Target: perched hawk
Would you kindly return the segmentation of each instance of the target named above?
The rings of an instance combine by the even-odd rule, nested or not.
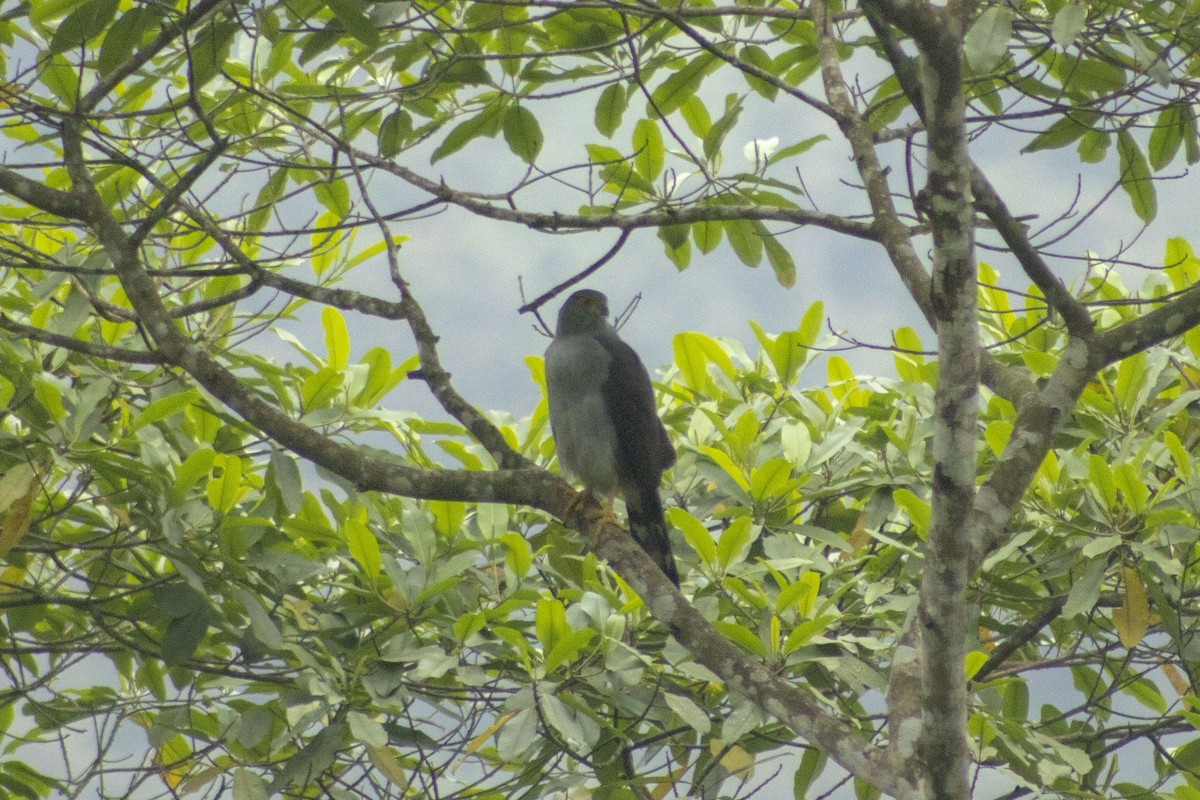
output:
[[[545,355],[545,372],[551,425],[561,465],[583,483],[588,491],[605,499],[607,509],[618,491],[625,500],[631,534],[673,583],[678,587],[679,578],[670,547],[659,487],[662,473],[676,462],[676,455],[657,413],[649,374],[633,349],[621,339],[608,321],[607,297],[595,290],[580,290],[570,296],[559,311],[556,334]]]

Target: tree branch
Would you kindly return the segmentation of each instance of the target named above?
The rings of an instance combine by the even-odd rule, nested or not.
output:
[[[855,107],[841,71],[836,39],[829,27],[829,13],[824,3],[816,3],[812,6],[817,34],[822,77],[826,93],[841,130],[849,143],[872,209],[874,221],[873,227],[878,233],[876,240],[882,244],[911,296],[930,326],[935,324],[930,298],[930,278],[913,245],[908,228],[902,222],[894,204],[886,173],[876,154],[872,130]]]
[[[974,214],[965,122],[962,64],[963,21],[946,9],[916,2],[896,3],[878,2],[883,14],[913,37],[922,56],[921,85],[928,151],[928,184],[934,249],[931,300],[939,346],[939,373],[934,399],[932,514],[918,604],[922,698],[921,730],[918,750],[923,778],[929,782],[931,796],[940,800],[961,800],[970,796],[969,769],[971,758],[966,733],[968,700],[963,666],[968,625],[966,595],[972,552],[970,517],[974,506],[977,460],[975,453],[978,414],[979,352],[976,263],[974,249]]]

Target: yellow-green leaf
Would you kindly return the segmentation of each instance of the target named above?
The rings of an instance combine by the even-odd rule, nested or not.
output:
[[[1123,567],[1124,598],[1121,607],[1113,610],[1113,623],[1122,644],[1127,648],[1132,648],[1140,642],[1148,629],[1150,613],[1145,588],[1136,570],[1129,567]]]
[[[699,340],[702,334],[684,331],[676,334],[673,339],[674,361],[687,386],[694,391],[703,393],[707,391],[708,384],[707,369],[707,360],[705,349]]]
[[[632,136],[632,142],[634,165],[638,173],[649,182],[656,180],[661,173],[664,165],[665,146],[658,124],[652,120],[642,119],[636,123]]]
[[[531,549],[527,540],[518,533],[510,531],[502,534],[500,538],[505,550],[505,560],[508,567],[518,579],[528,573],[532,565],[533,558]]]
[[[720,536],[717,545],[717,565],[725,569],[743,560],[752,542],[756,539],[758,534],[750,517],[739,517],[732,522]]]
[[[1117,496],[1116,487],[1111,470],[1105,458],[1099,454],[1091,454],[1088,463],[1089,482],[1094,491],[1096,491],[1106,508],[1114,508],[1117,503]]]
[[[712,446],[702,445],[699,450],[727,473],[743,491],[749,491],[749,484],[744,473],[731,459],[726,453]]]
[[[28,531],[31,520],[31,509],[38,487],[37,477],[32,467],[26,463],[20,463],[9,469],[0,480],[0,511],[4,512],[3,523],[0,527],[0,557],[4,556],[18,544]],[[15,492],[21,493],[13,498]]]
[[[930,505],[906,488],[893,489],[892,497],[896,505],[903,509],[914,527],[920,538],[926,539],[931,525],[932,514]]]
[[[752,470],[750,480],[750,496],[757,501],[771,500],[785,494],[791,489],[791,463],[785,458],[772,458]]]
[[[685,509],[673,506],[667,509],[667,514],[671,524],[676,528],[683,532],[685,539],[705,564],[714,564],[717,556],[716,546],[708,529],[697,519]]]
[[[965,676],[969,681],[973,678],[988,660],[987,652],[976,650],[967,653],[964,662]]]
[[[1120,185],[1129,197],[1135,214],[1144,222],[1149,223],[1155,219],[1157,212],[1156,192],[1148,162],[1139,145],[1132,135],[1123,129],[1117,136],[1117,149],[1119,157]]]
[[[354,517],[349,517],[344,524],[344,533],[350,554],[354,560],[363,570],[366,575],[373,580],[379,576],[382,564],[379,544],[377,539],[364,521]]]
[[[249,488],[242,483],[243,468],[241,460],[237,456],[226,454],[214,454],[213,469],[220,469],[220,475],[211,477],[207,483],[206,490],[208,501],[211,507],[222,513],[229,513]]]
[[[343,370],[348,362],[349,354],[349,337],[346,324],[342,315],[335,307],[327,306],[322,309],[321,317],[324,330],[328,362],[331,369],[338,371]]]

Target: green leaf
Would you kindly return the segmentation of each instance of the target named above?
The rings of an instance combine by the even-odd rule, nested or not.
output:
[[[572,749],[589,752],[597,743],[601,734],[600,725],[585,712],[568,704],[553,694],[543,694],[539,697],[542,713],[547,722]],[[594,634],[594,631],[588,630],[579,633]]]
[[[567,5],[565,11],[548,16],[543,23],[546,32],[557,46],[570,49],[593,49],[611,43],[624,33],[624,27],[619,16],[615,12],[596,8],[577,8]]]
[[[542,149],[544,137],[536,116],[528,109],[519,105],[512,105],[508,110],[504,117],[503,131],[505,140],[512,152],[527,163],[533,163]]]
[[[257,597],[241,586],[235,585],[229,587],[230,594],[243,606],[247,614],[250,624],[251,631],[256,639],[268,648],[275,650],[283,647],[283,638],[279,629]]]
[[[222,71],[228,60],[229,51],[235,37],[241,30],[241,26],[236,22],[223,18],[200,27],[200,34],[190,48],[190,60],[193,88],[197,90]]]
[[[466,504],[458,501],[449,501],[435,500],[429,502],[429,509],[433,516],[435,529],[444,535],[453,535],[461,529],[466,516]]]
[[[55,32],[49,47],[49,53],[58,53],[81,47],[104,31],[114,19],[120,0],[90,0],[72,11],[63,21]]]
[[[769,262],[772,267],[779,284],[785,288],[790,288],[795,285],[796,277],[796,267],[790,252],[760,223],[757,227],[760,231],[763,244]]]
[[[303,484],[296,457],[283,450],[274,450],[271,454],[267,476],[276,488],[283,503],[284,509],[288,514],[295,514],[301,509],[303,501]]]
[[[1050,73],[1062,81],[1064,88],[1077,92],[1095,96],[1121,92],[1126,89],[1126,74],[1124,69],[1114,64],[1095,58],[1079,58],[1063,53],[1057,53]]]
[[[235,507],[243,495],[247,492],[249,487],[242,483],[243,467],[241,459],[235,455],[223,454],[215,454],[213,460],[213,467],[220,470],[220,475],[210,478],[206,486],[206,494],[210,506],[221,513],[228,513]]]
[[[1144,222],[1149,223],[1155,219],[1157,212],[1156,191],[1147,161],[1135,139],[1126,131],[1120,131],[1117,136],[1117,149],[1120,161],[1120,185],[1129,197],[1135,214]]]
[[[648,119],[642,119],[636,123],[632,136],[632,145],[634,156],[634,166],[637,172],[649,182],[655,181],[663,170],[665,150],[664,143],[661,132],[657,123]]]
[[[775,604],[776,613],[781,613],[792,606],[802,618],[811,618],[820,592],[821,579],[820,574],[812,571],[806,571],[794,582],[786,586],[780,593]]]
[[[691,249],[688,235],[690,227],[685,224],[660,226],[657,233],[658,237],[664,244],[664,252],[676,267],[680,270],[686,269],[690,262]]]
[[[345,31],[366,46],[373,49],[380,45],[380,33],[365,12],[369,6],[361,0],[326,0],[325,4],[339,21]]]
[[[828,140],[828,136],[824,134],[818,134],[791,145],[785,147],[775,151],[768,157],[767,162],[770,166],[788,158],[803,154],[820,142]]]
[[[1163,169],[1173,160],[1184,140],[1187,133],[1187,119],[1190,109],[1189,104],[1173,103],[1160,110],[1155,125],[1150,135],[1148,148],[1150,165],[1156,171]]]
[[[214,615],[205,597],[190,586],[180,583],[173,583],[156,591],[154,596],[158,610],[170,618],[160,648],[160,657],[169,666],[177,665],[191,659],[204,636]]]
[[[40,75],[41,82],[52,92],[54,97],[64,107],[73,107],[79,99],[77,77],[75,68],[60,54],[53,54],[46,62],[42,68]]]
[[[141,43],[143,33],[151,21],[158,17],[148,7],[134,7],[123,14],[109,27],[101,47],[97,63],[101,75],[107,75],[127,60]]]
[[[41,25],[64,17],[83,4],[87,0],[42,0],[38,2],[29,3],[28,14],[30,22]]]
[[[1117,404],[1131,415],[1135,415],[1141,408],[1141,403],[1146,393],[1147,386],[1146,355],[1142,353],[1135,353],[1117,364],[1117,377],[1112,388]]]
[[[749,494],[758,502],[775,499],[784,495],[792,488],[791,473],[791,462],[783,458],[771,458],[751,471]]]
[[[899,488],[892,491],[893,502],[905,512],[921,539],[927,538],[932,518],[931,508],[929,504],[920,498],[907,488]]]
[[[467,119],[451,130],[441,144],[436,148],[431,156],[432,164],[460,150],[477,137],[494,137],[499,131],[499,127],[502,121],[501,112],[505,109],[501,102],[492,102],[487,105],[476,115]]]
[[[392,370],[390,353],[383,347],[374,347],[365,354],[359,362],[368,366],[368,374],[364,386],[354,400],[355,404],[365,408],[374,407],[418,365],[420,357],[413,355]]]
[[[739,58],[742,62],[767,74],[775,76],[778,72],[774,65],[774,61],[765,49],[757,45],[750,45],[743,48],[739,54]],[[774,100],[778,91],[778,86],[746,71],[741,72],[747,83],[756,93],[769,100]]]
[[[351,556],[369,578],[373,580],[377,579],[380,573],[382,565],[380,547],[377,539],[364,520],[352,517],[345,520],[344,527],[344,533]]]
[[[722,116],[713,124],[708,132],[703,138],[702,146],[705,157],[709,162],[713,162],[719,155],[725,139],[730,131],[736,126],[742,110],[742,98],[731,93],[726,99],[726,107]]]
[[[821,774],[828,759],[824,752],[816,747],[809,746],[805,748],[793,778],[793,800],[805,800],[808,796],[808,791],[817,777]]]
[[[1137,65],[1141,68],[1162,87],[1167,87],[1171,84],[1173,77],[1169,67],[1162,57],[1151,48],[1142,37],[1127,27],[1123,32],[1127,42],[1134,54]]]
[[[322,325],[324,329],[328,363],[331,369],[339,371],[343,370],[348,362],[349,354],[349,337],[347,328],[343,317],[337,309],[331,306],[327,306],[322,309],[321,315]]]
[[[686,100],[695,94],[703,78],[722,63],[712,54],[706,52],[686,60],[682,68],[669,76],[666,80],[652,91],[651,96],[653,108],[657,113],[666,116],[678,110]]]
[[[313,184],[314,195],[320,204],[339,219],[344,219],[350,212],[351,208],[349,187],[346,181],[339,178],[332,178],[325,180],[319,180]]]
[[[702,444],[698,449],[729,475],[742,490],[748,492],[749,485],[743,472],[731,459],[726,453],[714,447]]]
[[[758,532],[753,525],[753,520],[749,517],[738,517],[721,534],[717,543],[717,565],[722,569],[726,569],[744,559],[752,542],[758,538]]]
[[[1051,28],[1051,36],[1056,45],[1065,48],[1071,46],[1085,27],[1087,15],[1087,5],[1080,3],[1070,3],[1063,6],[1055,15]]]
[[[711,621],[713,626],[720,634],[748,652],[763,658],[766,654],[763,641],[750,630],[744,626],[727,620],[720,619]]]
[[[705,564],[714,564],[717,556],[716,546],[711,534],[705,526],[685,509],[673,506],[667,509],[667,514],[672,526],[683,532],[685,539]]]
[[[735,253],[744,265],[754,267],[761,262],[763,251],[763,239],[760,234],[759,227],[754,220],[731,219],[724,222],[724,226],[728,240]]]
[[[146,405],[138,415],[130,421],[130,432],[135,431],[147,425],[161,421],[184,411],[188,406],[201,403],[201,396],[198,390],[192,389],[182,392],[168,395]]]
[[[388,743],[388,735],[383,725],[375,719],[356,711],[350,711],[347,715],[348,728],[355,740],[365,745],[378,748],[385,747]]]
[[[589,627],[576,631],[571,631],[562,636],[546,654],[544,666],[547,672],[553,672],[558,666],[574,660],[589,643],[597,632]]]
[[[1088,467],[1089,484],[1103,504],[1105,508],[1110,509],[1117,505],[1117,498],[1116,489],[1111,470],[1105,457],[1096,453],[1089,455]]]
[[[544,652],[549,652],[563,638],[571,632],[565,616],[565,608],[560,600],[549,598],[544,598],[538,601],[535,613],[535,632]]]
[[[964,667],[965,677],[969,680],[971,680],[988,659],[987,654],[982,651],[976,650],[967,653],[964,660]]]
[[[1100,163],[1106,158],[1111,141],[1111,135],[1107,132],[1093,129],[1086,132],[1079,140],[1077,151],[1081,160],[1085,163]]]
[[[971,68],[976,74],[988,72],[1006,56],[1008,43],[1012,35],[1013,12],[1009,8],[1002,6],[993,6],[988,8],[980,15],[967,33],[964,40],[964,53]]]
[[[688,332],[680,332],[673,337],[673,344],[674,362],[689,389],[696,392],[707,393],[709,382],[707,371],[707,360],[704,348],[700,340],[703,334]]]
[[[620,126],[625,111],[627,107],[628,97],[625,87],[621,82],[611,84],[602,92],[595,109],[594,122],[597,129],[604,136],[610,138]]]
[[[520,578],[528,574],[533,562],[533,555],[528,542],[525,538],[516,532],[509,531],[502,534],[500,539],[505,549],[505,560],[507,565],[516,577]]]
[[[187,457],[181,465],[177,468],[174,487],[175,495],[179,500],[183,500],[191,489],[198,483],[201,478],[209,475],[212,469],[216,455],[212,449],[205,447],[197,450]]]
[[[1030,694],[1027,682],[1023,678],[1011,678],[1003,690],[1002,701],[1002,714],[1005,718],[1020,723],[1024,723],[1028,720]]]
[[[1187,165],[1193,165],[1200,161],[1200,131],[1198,131],[1197,119],[1195,111],[1191,104],[1184,104],[1184,119],[1186,131],[1184,136],[1185,158]]]
[[[340,391],[343,383],[343,375],[330,367],[323,367],[309,376],[304,381],[301,388],[301,399],[304,412],[308,413],[327,406]]]
[[[707,713],[691,699],[684,696],[670,693],[664,693],[663,697],[667,704],[682,721],[702,735],[707,735],[711,729],[711,721]]]
[[[239,767],[233,772],[232,787],[233,800],[269,800],[270,794],[268,785],[264,779],[247,768]]]
[[[701,253],[707,254],[713,252],[719,245],[723,237],[724,223],[719,220],[693,222],[692,229],[692,237]]]
[[[1021,150],[1022,154],[1043,150],[1060,148],[1072,143],[1092,130],[1091,125],[1099,116],[1094,112],[1072,110],[1055,122],[1047,129],[1037,136]]]
[[[698,95],[693,95],[680,107],[680,112],[692,134],[702,139],[708,134],[712,127],[712,120],[704,103]]]
[[[408,112],[401,109],[397,109],[386,116],[381,123],[378,138],[380,155],[386,158],[392,157],[401,151],[403,145],[412,134],[412,117]]]

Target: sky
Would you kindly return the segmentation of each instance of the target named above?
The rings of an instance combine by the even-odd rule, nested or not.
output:
[[[738,339],[754,354],[758,346],[746,322],[753,319],[771,333],[795,327],[810,304],[822,300],[831,326],[856,340],[886,346],[896,327],[913,326],[931,350],[935,342],[880,246],[810,227],[781,236],[798,266],[795,286],[784,289],[765,262],[755,270],[742,265],[726,243],[705,257],[693,248],[692,264],[681,272],[668,260],[653,229],[636,231],[619,255],[579,286],[607,292],[614,314],[640,293],[642,301],[621,332],[653,372],[671,362],[671,338],[682,330]],[[552,235],[481,218],[453,208],[395,229],[411,237],[401,250],[402,270],[440,338],[440,355],[458,390],[480,407],[522,417],[531,412],[538,398],[523,358],[543,353],[549,339],[534,330],[532,315],[518,315],[524,296],[533,298],[590,264],[616,242],[615,231]],[[972,154],[1015,214],[1037,214],[1035,229],[1071,207],[1078,191],[1080,208],[1109,191],[1116,176],[1116,164],[1081,165],[1073,147],[1018,155],[1029,135],[1000,132],[973,143]],[[1119,190],[1090,218],[1055,248],[1054,268],[1068,284],[1081,278],[1081,262],[1068,260],[1094,253],[1105,259],[1137,240],[1125,256],[1161,265],[1166,238],[1180,235],[1200,244],[1193,204],[1200,185],[1176,163],[1176,179],[1159,183],[1159,216],[1143,234],[1124,193]],[[782,138],[782,146],[822,131],[831,137],[807,154],[784,164],[801,168],[815,206],[825,211],[866,211],[862,193],[848,185],[857,181],[846,143],[817,114],[807,112],[791,135],[776,115],[780,106],[749,102],[742,122],[726,142],[725,159],[729,172],[749,168],[742,146],[753,139]],[[515,162],[502,140],[477,139],[455,156],[431,166],[418,153],[406,154],[404,165],[458,189],[504,190],[508,176],[495,168]],[[585,142],[606,143],[590,124],[590,113],[543,117],[547,143],[539,162],[549,167],[580,162]],[[411,352],[411,340],[403,324],[347,317],[356,353],[376,345],[391,346],[396,362]],[[841,353],[858,372],[891,375],[893,359],[884,351],[861,348]],[[346,285],[395,297],[384,267],[364,266]],[[400,408],[438,415],[422,385],[405,385],[388,401]],[[979,250],[978,259],[992,264],[1015,289],[1029,284],[1008,254]],[[531,199],[534,208],[575,212],[579,196],[552,193]],[[902,162],[896,162],[890,179],[894,192],[906,191]],[[800,378],[803,385],[825,382],[819,362]],[[398,186],[394,204],[398,209],[419,196]],[[1123,269],[1128,286],[1139,286],[1145,275],[1134,269]],[[565,294],[550,303],[543,315],[550,325]],[[291,327],[300,336],[315,323],[310,317]],[[628,134],[619,130],[611,144],[628,147]],[[899,156],[900,144],[884,150],[884,158]],[[982,241],[995,241],[995,235],[981,230]]]

